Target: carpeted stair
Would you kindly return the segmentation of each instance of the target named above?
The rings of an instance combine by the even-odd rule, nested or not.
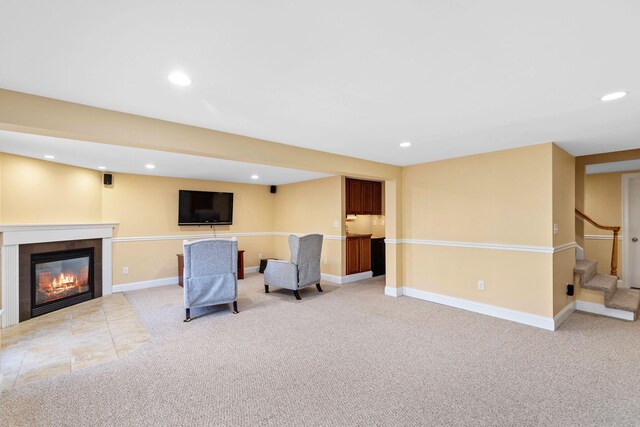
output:
[[[640,294],[637,290],[625,289],[618,289],[617,284],[618,278],[614,276],[599,274],[597,272],[597,262],[592,260],[585,259],[583,260],[577,260],[574,272],[579,274],[581,288],[604,292],[604,305],[608,308],[632,312],[635,320],[640,303]]]

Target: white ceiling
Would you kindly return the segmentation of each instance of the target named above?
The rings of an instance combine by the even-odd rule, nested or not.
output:
[[[640,37],[640,1],[559,0],[341,1],[246,1],[183,0],[179,2],[100,0],[53,1],[5,0],[0,3],[0,87],[311,148],[400,165],[552,141],[576,155],[638,148],[640,137],[640,59],[636,46]],[[186,89],[169,84],[166,75],[180,68],[194,80]],[[625,99],[604,104],[598,98],[617,89],[631,92]],[[406,139],[414,143],[410,149],[399,149],[398,144]]]
[[[106,172],[114,172],[234,182],[269,185],[279,185],[325,177],[330,175],[312,172],[197,156],[144,149],[119,146],[11,132],[0,131],[0,152],[8,153],[45,160],[44,155],[53,155],[55,159],[50,161],[98,170],[98,166],[106,166]],[[150,163],[157,167],[152,170],[147,169],[145,165]],[[250,177],[255,173],[260,178],[255,180]]]

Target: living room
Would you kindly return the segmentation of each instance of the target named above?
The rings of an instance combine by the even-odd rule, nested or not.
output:
[[[490,4],[314,5],[233,4],[215,5],[195,0],[186,9],[142,2],[128,5],[7,4],[0,48],[7,61],[0,71],[0,228],[2,237],[0,361],[6,387],[0,395],[0,417],[11,425],[215,425],[626,424],[634,422],[640,407],[627,397],[636,393],[637,305],[623,321],[607,308],[607,295],[583,288],[576,266],[586,236],[575,210],[585,201],[583,158],[602,152],[637,152],[637,60],[626,54],[633,46],[637,5],[530,3],[517,6],[499,1]],[[39,242],[47,244],[92,239],[102,288],[97,298],[21,321],[19,303],[31,295],[18,286],[30,264],[21,261],[21,250]],[[237,281],[238,315],[222,305],[199,310],[187,323],[177,257],[184,243],[202,238],[237,239],[246,278]],[[290,235],[322,233],[321,284],[300,290],[301,300],[276,285],[266,294],[260,261],[291,258]],[[179,190],[233,193],[232,224],[210,226],[179,225]],[[385,275],[348,275],[347,239],[350,233],[384,237]],[[381,214],[359,219],[350,214],[347,179],[381,183]],[[608,48],[621,64],[607,68],[599,62]],[[607,32],[594,31],[605,16]]]

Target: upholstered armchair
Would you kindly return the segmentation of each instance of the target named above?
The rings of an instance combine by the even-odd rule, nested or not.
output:
[[[290,261],[274,260],[268,260],[267,266],[264,272],[265,293],[269,293],[269,286],[271,285],[292,290],[297,300],[301,299],[298,290],[307,286],[315,284],[319,292],[323,292],[320,283],[321,279],[320,264],[323,235],[317,234],[310,234],[302,236],[290,235],[289,240],[291,255]]]
[[[186,311],[185,323],[191,321],[190,308],[233,303],[233,313],[238,313],[237,306],[237,241],[233,239],[207,239],[190,242],[184,241],[183,245],[184,263],[184,304]]]

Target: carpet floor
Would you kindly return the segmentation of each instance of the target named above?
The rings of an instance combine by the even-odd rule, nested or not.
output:
[[[406,297],[394,298],[383,296],[384,281],[373,279],[339,287],[324,283],[324,294],[311,287],[301,292],[302,300],[297,302],[290,292],[273,289],[271,294],[263,294],[262,276],[255,274],[240,282],[239,314],[233,316],[227,308],[195,310],[193,322],[184,324],[181,287],[169,286],[125,293],[151,334],[151,340],[122,359],[52,379],[17,387],[0,395],[0,426],[183,426],[230,425],[316,426],[375,425],[640,425],[640,338],[638,322],[627,322],[575,312],[555,333]]]

